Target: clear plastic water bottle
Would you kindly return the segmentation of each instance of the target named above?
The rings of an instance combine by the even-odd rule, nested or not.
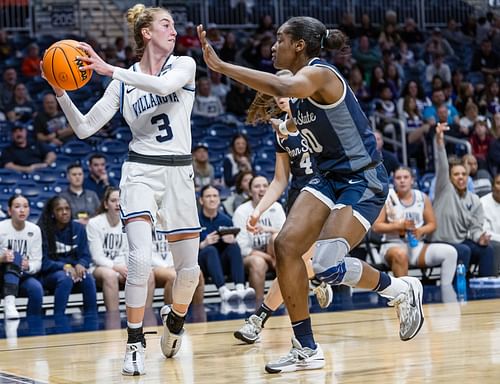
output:
[[[458,300],[462,302],[467,300],[467,292],[466,273],[466,269],[464,264],[462,263],[457,264],[456,274],[457,296]]]

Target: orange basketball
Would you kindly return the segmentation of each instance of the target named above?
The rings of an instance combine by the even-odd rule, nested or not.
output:
[[[87,54],[82,50],[77,48],[78,42],[74,40],[61,40],[50,46],[45,52],[42,65],[44,74],[48,82],[55,87],[70,91],[78,89],[84,86],[90,79],[92,75],[92,70],[80,70],[79,67],[86,64],[81,60],[76,59],[77,56],[84,56]]]

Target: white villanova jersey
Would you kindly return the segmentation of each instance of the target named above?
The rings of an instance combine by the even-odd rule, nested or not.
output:
[[[186,84],[181,88],[167,95],[159,95],[148,92],[127,84],[120,82],[120,111],[131,129],[133,137],[129,145],[130,150],[143,155],[184,155],[191,154],[191,138],[190,121],[195,95],[195,75],[193,72],[191,81]],[[182,70],[183,63],[187,60],[193,60],[188,57],[170,55],[164,64],[158,76],[164,76],[173,70]],[[135,62],[128,70],[141,73],[140,64]]]
[[[418,190],[412,189],[413,199],[412,203],[408,205],[403,204],[399,199],[394,189],[390,189],[385,206],[387,218],[388,222],[395,222],[403,219],[408,220],[413,220],[417,229],[425,225],[423,216],[425,203],[425,194]],[[385,240],[387,241],[399,239],[399,236],[390,234],[385,234]]]

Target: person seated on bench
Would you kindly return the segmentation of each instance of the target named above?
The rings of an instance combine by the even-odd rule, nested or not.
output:
[[[64,315],[69,298],[74,287],[83,294],[83,305],[85,313],[93,313],[97,312],[96,287],[94,278],[89,269],[91,259],[85,227],[81,224],[72,220],[72,212],[68,201],[60,196],[55,196],[46,202],[38,223],[42,232],[42,285],[54,294],[54,315]]]
[[[122,228],[122,224],[120,219],[119,196],[119,189],[115,187],[109,187],[105,190],[103,198],[96,212],[98,215],[90,219],[86,228],[90,252],[93,263],[91,269],[97,285],[103,292],[104,302],[107,312],[115,312],[119,311],[119,290],[124,288],[128,270],[127,266],[127,262],[129,250],[127,237]],[[146,307],[151,307],[152,305],[155,282],[152,272],[148,281],[148,295],[146,303]]]
[[[430,200],[426,194],[413,188],[414,180],[411,169],[407,167],[398,167],[394,173],[394,189],[390,189],[385,205],[373,226],[374,231],[383,235],[383,243],[380,250],[381,256],[389,266],[396,277],[407,275],[409,265],[423,268],[427,267],[440,266],[441,270],[441,286],[451,286],[457,265],[457,251],[453,246],[443,243],[424,243],[424,239],[436,229],[436,221]]]

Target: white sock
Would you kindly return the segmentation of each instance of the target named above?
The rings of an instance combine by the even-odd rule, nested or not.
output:
[[[391,284],[386,288],[382,291],[377,292],[383,296],[392,299],[398,295],[399,294],[406,291],[408,288],[408,284],[404,281],[402,279],[396,278],[392,276],[389,276],[391,280]]]
[[[137,329],[142,327],[143,326],[143,322],[135,323],[134,323],[127,321],[127,327],[133,329]]]
[[[236,284],[236,290],[239,291],[243,291],[245,289],[245,285],[241,283],[237,283],[239,284]]]

